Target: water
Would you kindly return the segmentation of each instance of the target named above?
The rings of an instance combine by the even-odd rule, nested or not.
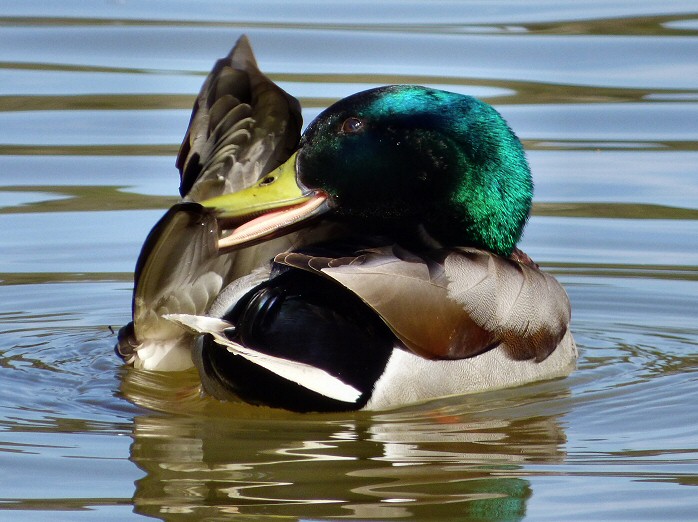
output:
[[[698,192],[698,13],[693,2],[539,2],[323,2],[110,2],[19,2],[0,7],[0,444],[0,520],[122,520],[149,516],[165,520],[390,518],[496,520],[693,520],[698,510]],[[146,232],[176,197],[175,154],[188,121],[193,97],[214,61],[225,54],[241,32],[250,36],[262,69],[303,102],[306,123],[331,101],[364,88],[387,83],[420,83],[476,95],[497,106],[526,144],[536,183],[536,208],[521,246],[566,286],[573,305],[573,328],[581,353],[578,370],[568,379],[369,414],[301,415],[222,403],[199,397],[195,373],[157,374],[122,368],[112,351],[115,329],[129,320],[133,265]]]

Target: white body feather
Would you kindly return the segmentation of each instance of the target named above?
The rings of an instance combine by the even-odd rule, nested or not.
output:
[[[569,330],[558,347],[548,358],[539,363],[532,360],[522,361],[511,359],[501,346],[474,357],[458,360],[428,360],[400,348],[394,349],[384,372],[375,385],[372,397],[364,409],[369,410],[382,410],[445,396],[468,394],[517,386],[533,382],[567,376],[576,368],[577,349]]]

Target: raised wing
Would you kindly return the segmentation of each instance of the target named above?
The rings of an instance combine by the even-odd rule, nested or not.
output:
[[[298,253],[288,253],[276,255],[275,262],[318,273],[335,280],[356,294],[379,315],[408,349],[424,357],[434,359],[460,359],[476,355],[501,344],[506,346],[512,358],[519,360],[530,359],[542,361],[557,347],[569,327],[570,307],[565,291],[554,278],[538,270],[534,265],[503,258],[482,250],[467,248],[431,252],[428,256],[417,256],[394,246],[364,250],[354,257],[321,257]]]
[[[247,38],[243,36],[227,57],[218,61],[207,78],[196,101],[187,133],[181,147],[177,161],[181,176],[180,190],[184,201],[173,206],[154,227],[143,245],[136,268],[133,302],[133,321],[120,331],[117,349],[127,362],[149,369],[178,369],[192,365],[187,351],[191,336],[177,325],[162,318],[164,314],[204,315],[222,288],[237,276],[248,272],[284,248],[277,241],[219,256],[216,244],[218,229],[212,213],[195,202],[247,187],[287,159],[294,151],[299,140],[302,120],[298,101],[278,87],[259,71]]]
[[[301,134],[302,120],[299,101],[280,88],[259,71],[247,37],[242,36],[228,56],[218,61],[205,81],[195,102],[188,129],[180,149],[176,163],[181,175],[180,193],[186,200],[199,201],[245,188],[282,163],[295,151]]]

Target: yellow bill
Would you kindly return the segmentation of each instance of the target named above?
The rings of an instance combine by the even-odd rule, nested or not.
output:
[[[220,226],[225,232],[218,242],[219,249],[232,249],[250,245],[283,235],[298,227],[299,224],[326,212],[329,208],[327,194],[321,191],[305,189],[298,184],[296,173],[296,152],[284,164],[260,179],[257,183],[246,189],[206,200],[201,203],[204,207],[214,210]]]

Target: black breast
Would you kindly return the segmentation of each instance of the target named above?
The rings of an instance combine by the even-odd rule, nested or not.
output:
[[[361,409],[369,400],[374,384],[383,372],[395,342],[395,337],[380,319],[357,297],[336,283],[314,274],[290,268],[251,290],[225,315],[224,319],[235,325],[235,330],[228,335],[230,339],[240,344],[271,355],[305,363],[324,370],[360,391],[361,396],[356,403],[347,403],[326,397],[276,375],[231,353],[207,336],[202,343],[198,364],[205,388],[215,395],[220,395],[220,389],[230,392],[248,402],[296,411],[335,411]]]

